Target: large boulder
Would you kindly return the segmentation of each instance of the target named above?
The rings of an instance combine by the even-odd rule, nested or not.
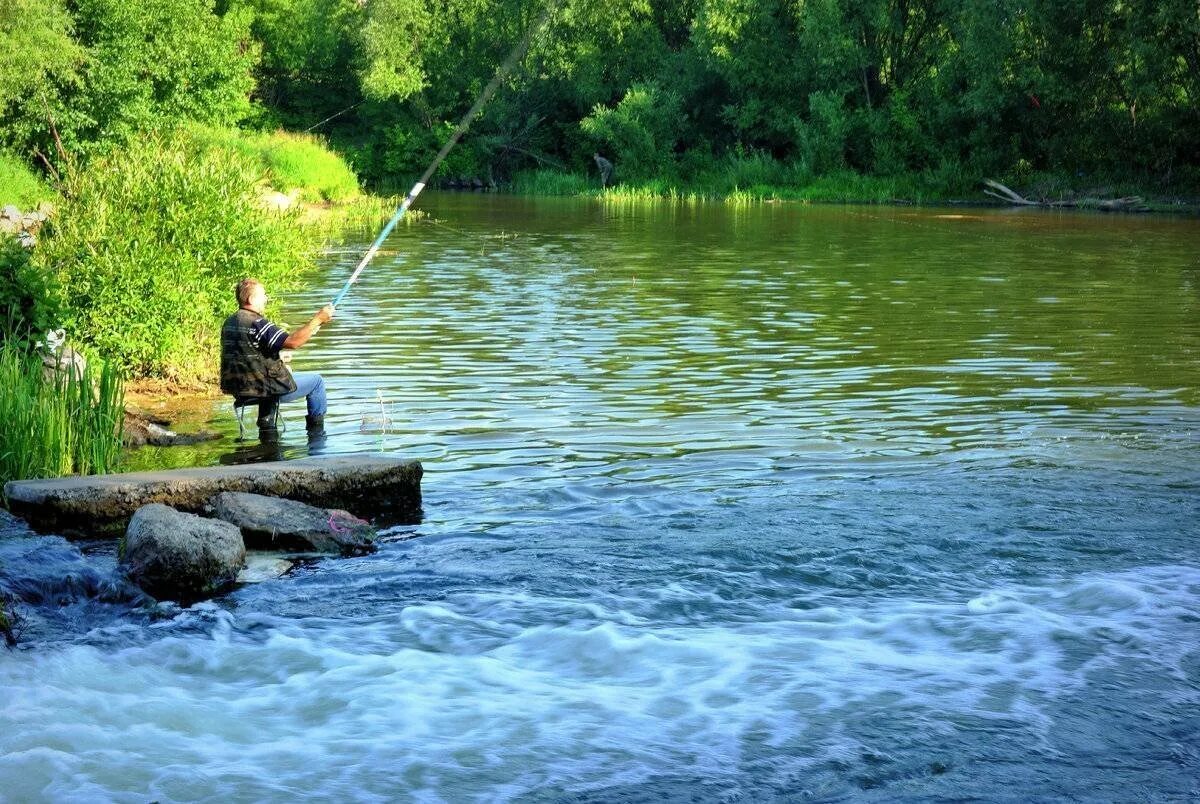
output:
[[[154,503],[138,509],[130,519],[121,552],[121,562],[130,578],[153,597],[190,602],[217,594],[232,586],[245,562],[245,547],[240,530],[229,523],[178,511],[164,504]]]
[[[211,504],[216,517],[238,527],[246,543],[253,548],[310,551],[351,555],[367,553],[374,549],[375,530],[370,524],[343,510],[320,508],[297,501],[244,492],[222,492],[213,497]]]

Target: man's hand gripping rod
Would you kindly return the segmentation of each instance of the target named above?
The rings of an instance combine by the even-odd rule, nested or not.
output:
[[[473,105],[463,117],[451,136],[419,179],[412,187],[398,209],[366,252],[345,284],[331,303],[335,307],[340,304],[393,229],[425,187],[427,182],[476,117],[507,75],[524,54],[536,33],[546,25],[557,1],[551,0],[536,21],[498,69],[495,75]]]

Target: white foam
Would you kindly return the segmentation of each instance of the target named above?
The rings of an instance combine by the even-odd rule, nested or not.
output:
[[[202,606],[180,615],[157,641],[116,650],[80,644],[43,653],[17,652],[0,657],[0,686],[8,696],[0,716],[0,775],[12,800],[214,800],[308,796],[386,800],[402,791],[416,800],[506,800],[553,784],[564,790],[633,783],[686,767],[713,779],[730,772],[752,745],[766,745],[795,758],[795,765],[881,752],[850,734],[847,726],[865,717],[891,718],[896,728],[946,734],[977,722],[1027,729],[1031,739],[1043,739],[1053,727],[1054,702],[1115,666],[1151,677],[1181,676],[1180,662],[1189,650],[1187,616],[1200,611],[1200,569],[1175,565],[995,589],[957,600],[859,599],[821,608],[791,608],[780,602],[757,603],[757,618],[720,619],[719,611],[701,623],[655,622],[619,610],[619,601],[540,601],[552,618],[537,621],[539,599],[526,593],[469,594],[405,608],[397,615],[347,621],[287,621]],[[690,594],[686,584],[657,590],[678,602]]]

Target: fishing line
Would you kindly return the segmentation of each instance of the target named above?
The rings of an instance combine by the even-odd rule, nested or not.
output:
[[[551,0],[538,18],[500,66],[492,79],[461,120],[450,137],[404,199],[399,208],[364,255],[352,274],[332,302],[334,308],[340,303],[396,225],[410,207],[444,159],[462,136],[507,75],[523,56],[533,38],[547,23],[555,6],[555,0]]]

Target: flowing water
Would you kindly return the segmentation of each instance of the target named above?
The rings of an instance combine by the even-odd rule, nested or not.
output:
[[[1193,220],[1052,213],[767,205],[739,208],[433,195],[421,201],[432,218],[400,230],[294,368],[324,372],[332,391],[327,441],[308,446],[297,410],[277,450],[219,443],[131,455],[130,468],[381,450],[424,462],[424,520],[390,530],[376,555],[315,563],[193,608],[144,611],[112,580],[112,544],[77,547],[8,527],[0,560],[25,579],[26,642],[0,657],[0,798],[69,800],[764,801],[871,799],[1178,800],[1200,798],[1200,224]],[[369,237],[329,253],[326,271],[276,312],[294,325],[334,294]],[[235,434],[231,412],[219,406],[211,425]]]

